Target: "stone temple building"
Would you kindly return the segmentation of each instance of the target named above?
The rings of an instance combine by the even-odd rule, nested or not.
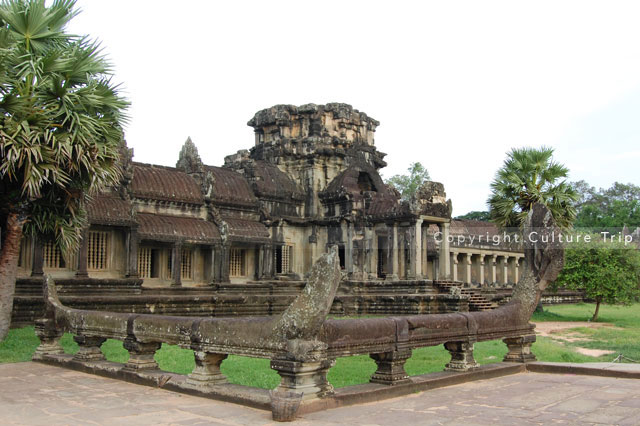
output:
[[[78,254],[65,258],[53,242],[24,239],[20,259],[16,304],[33,313],[39,277],[50,273],[77,303],[94,296],[94,303],[120,303],[122,310],[135,305],[141,311],[176,305],[177,297],[199,294],[214,298],[230,292],[244,296],[267,291],[256,283],[269,283],[271,296],[288,281],[290,290],[303,281],[315,258],[337,244],[347,293],[375,294],[379,298],[401,294],[449,295],[449,287],[438,282],[451,280],[482,288],[517,282],[523,254],[519,247],[502,242],[497,228],[484,222],[451,221],[451,204],[441,183],[427,181],[410,201],[402,201],[397,191],[384,183],[378,171],[385,166],[384,155],[375,148],[374,137],[378,121],[344,103],[321,105],[278,105],[258,112],[247,124],[254,129],[254,146],[226,157],[221,167],[204,164],[190,138],[184,143],[175,168],[134,162],[131,150],[123,150],[123,177],[119,185],[93,198],[88,207],[90,225]],[[477,301],[480,307],[492,306],[489,300]],[[438,311],[458,309],[446,303]],[[117,298],[125,295],[138,295],[128,301]],[[169,302],[150,303],[164,296]],[[190,293],[185,289],[200,289],[200,293]],[[487,235],[480,241],[471,235]],[[187,308],[173,312],[192,312]]]

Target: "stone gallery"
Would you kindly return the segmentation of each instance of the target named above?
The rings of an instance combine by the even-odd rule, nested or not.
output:
[[[88,207],[89,223],[80,250],[66,259],[54,242],[24,239],[21,250],[13,323],[30,323],[43,309],[39,291],[44,273],[54,277],[61,295],[71,306],[151,313],[226,315],[271,314],[282,311],[302,287],[315,259],[337,245],[342,281],[332,313],[430,313],[490,309],[505,301],[521,273],[522,247],[502,240],[497,229],[487,222],[451,220],[451,204],[441,183],[427,181],[410,200],[402,200],[396,190],[384,183],[378,171],[386,165],[373,140],[378,121],[346,104],[278,105],[258,112],[247,124],[254,129],[255,146],[226,157],[223,167],[204,165],[192,140],[185,141],[175,168],[134,162],[132,149],[122,149],[123,176],[119,185],[94,197]]]

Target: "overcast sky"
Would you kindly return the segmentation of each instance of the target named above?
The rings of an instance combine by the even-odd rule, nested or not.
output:
[[[387,154],[388,167],[382,170],[383,177],[405,172],[411,162],[419,161],[426,166],[433,180],[443,182],[457,216],[472,210],[484,210],[491,180],[511,147],[547,145],[556,148],[555,158],[569,167],[572,181],[583,179],[597,187],[608,187],[616,181],[640,184],[640,2],[588,1],[515,2],[289,1],[183,1],[79,0],[82,12],[70,25],[70,32],[98,37],[115,68],[115,77],[132,103],[126,137],[137,161],[174,166],[182,143],[191,135],[205,164],[222,165],[224,156],[253,146],[253,131],[245,124],[258,110],[280,103],[292,104],[346,102],[382,122],[376,133],[376,147]]]

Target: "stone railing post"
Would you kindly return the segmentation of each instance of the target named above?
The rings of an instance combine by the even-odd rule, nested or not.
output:
[[[65,353],[59,341],[63,335],[63,330],[58,330],[55,326],[54,319],[35,319],[35,332],[41,343],[37,348],[33,356],[33,360],[39,360],[48,355],[56,355]]]
[[[371,377],[370,382],[387,385],[396,385],[409,382],[409,377],[405,371],[404,366],[406,362],[411,356],[412,352],[411,349],[404,349],[390,352],[370,354],[370,357],[377,363],[377,370]]]
[[[504,356],[503,362],[514,362],[523,363],[536,361],[536,357],[531,351],[531,346],[536,340],[536,334],[527,335],[513,338],[506,338],[502,340],[508,346],[508,353]]]
[[[302,394],[302,400],[321,398],[333,394],[333,387],[327,379],[328,370],[335,364],[335,359],[328,359],[326,353],[326,346],[314,341],[305,341],[295,340],[288,343],[292,347],[296,347],[296,351],[286,354],[281,358],[271,359],[271,368],[277,371],[281,378],[281,382],[275,391],[280,393],[287,392]]]
[[[213,353],[195,350],[194,353],[195,363],[195,367],[191,374],[188,375],[186,383],[189,385],[196,387],[208,387],[227,383],[226,377],[221,373],[220,368],[221,364],[228,356],[227,354]]]
[[[124,348],[128,351],[130,356],[128,361],[126,363],[124,369],[134,371],[158,368],[158,365],[154,358],[155,352],[160,349],[161,343],[154,342],[144,343],[136,341],[134,338],[129,337],[124,340],[123,344]]]
[[[446,350],[450,352],[451,356],[451,360],[446,366],[445,370],[450,371],[465,372],[479,367],[473,356],[474,342],[470,341],[463,342],[460,341],[456,342],[448,342],[444,345]]]
[[[106,340],[106,338],[96,337],[90,337],[82,335],[74,335],[74,340],[79,346],[78,352],[74,356],[72,360],[82,362],[99,361],[106,360],[101,350],[101,346]]]

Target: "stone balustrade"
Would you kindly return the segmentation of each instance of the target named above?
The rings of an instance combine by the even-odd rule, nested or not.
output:
[[[161,386],[174,379],[173,389],[224,396],[228,400],[238,399],[238,391],[220,391],[228,386],[219,366],[229,354],[271,359],[271,366],[281,377],[280,384],[271,396],[274,420],[290,420],[302,403],[311,404],[330,399],[334,391],[326,375],[338,357],[368,354],[378,365],[370,380],[380,386],[402,386],[410,380],[403,367],[414,349],[443,344],[452,357],[445,369],[455,373],[479,369],[473,355],[474,343],[502,338],[509,350],[503,361],[523,363],[535,360],[530,348],[536,337],[529,319],[549,282],[555,280],[563,265],[564,251],[555,237],[559,232],[547,207],[535,203],[529,214],[525,230],[538,229],[547,236],[545,244],[526,244],[523,278],[515,286],[509,303],[491,311],[358,319],[327,319],[341,278],[338,247],[334,247],[317,261],[302,292],[281,315],[269,317],[216,318],[167,316],[80,310],[64,306],[58,298],[56,288],[50,277],[44,280],[45,316],[36,322],[36,333],[42,342],[34,356],[36,360],[64,364],[81,369],[124,378],[146,380]],[[161,373],[153,356],[164,342],[194,351],[195,368],[185,379]],[[100,347],[108,338],[121,340],[130,357],[123,367],[104,361]],[[61,353],[59,341],[64,332],[71,332],[80,349],[71,359]],[[465,269],[470,275],[470,256],[465,256]],[[502,263],[504,278],[508,264],[505,259]]]

